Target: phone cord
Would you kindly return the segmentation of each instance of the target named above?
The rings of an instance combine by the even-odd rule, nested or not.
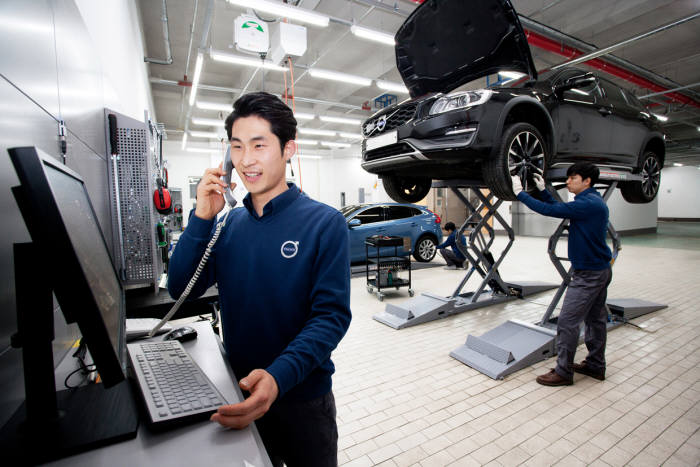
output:
[[[198,279],[203,269],[207,262],[213,247],[217,241],[220,234],[225,224],[228,215],[231,211],[227,211],[222,220],[217,223],[214,234],[209,242],[196,270],[186,287],[184,291],[173,306],[161,321],[152,329],[148,335],[149,338],[154,336],[157,331],[174,315],[188,296]]]

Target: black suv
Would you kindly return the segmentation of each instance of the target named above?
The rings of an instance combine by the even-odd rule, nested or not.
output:
[[[620,182],[622,196],[630,203],[652,202],[658,192],[665,153],[664,137],[656,120],[631,93],[592,73],[569,67],[537,74],[523,29],[509,0],[427,0],[411,14],[396,34],[396,64],[412,98],[378,112],[363,123],[362,168],[380,176],[389,195],[398,202],[417,202],[426,196],[433,180],[464,179],[482,181],[499,199],[514,200],[510,175],[519,174],[527,191],[534,191],[532,172],[544,173],[550,167],[565,167],[577,161],[586,160],[605,168],[621,169],[641,174],[643,180]],[[511,85],[444,94],[478,78],[506,70],[528,75]]]

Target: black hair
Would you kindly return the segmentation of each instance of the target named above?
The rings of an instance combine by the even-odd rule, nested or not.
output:
[[[452,222],[447,222],[444,227],[444,230],[448,231],[450,230],[455,231],[456,229],[456,227],[454,223]]]
[[[598,181],[600,173],[599,169],[593,164],[589,162],[577,162],[569,167],[567,170],[567,177],[575,175],[581,176],[582,181],[588,178],[591,180],[590,186],[593,187]]]
[[[234,102],[234,109],[227,117],[225,121],[225,128],[230,142],[232,135],[232,126],[237,119],[246,117],[255,116],[259,117],[269,122],[272,133],[278,137],[282,151],[288,141],[295,139],[297,123],[292,110],[277,97],[267,92],[254,92],[242,96]]]

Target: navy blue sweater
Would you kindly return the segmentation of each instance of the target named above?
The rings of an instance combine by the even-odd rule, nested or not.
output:
[[[575,196],[574,201],[565,203],[556,201],[549,192],[545,190],[540,192],[541,201],[535,199],[523,191],[518,194],[517,198],[532,210],[542,215],[559,218],[570,219],[568,246],[568,255],[574,270],[601,270],[609,267],[612,254],[605,240],[609,219],[609,210],[600,194],[594,188],[589,188]]]
[[[347,224],[341,212],[301,194],[295,185],[291,184],[289,189],[266,204],[261,218],[255,212],[249,195],[242,201],[245,207],[232,211],[191,296],[199,296],[216,282],[219,290],[225,349],[237,378],[246,377],[252,369],[263,368],[275,378],[279,389],[279,400],[309,400],[325,394],[331,389],[331,376],[334,371],[331,354],[347,330],[351,319],[350,302],[350,268]],[[168,288],[172,297],[179,297],[194,272],[214,229],[214,220],[207,221],[192,215],[187,228],[180,238],[170,261]]]
[[[456,239],[456,231],[452,231],[449,235],[445,241],[441,244],[437,246],[438,249],[442,249],[449,246],[455,254],[457,258],[463,261],[466,259],[462,253],[457,247],[455,237]],[[466,239],[462,236],[461,240],[463,245],[466,245]]]

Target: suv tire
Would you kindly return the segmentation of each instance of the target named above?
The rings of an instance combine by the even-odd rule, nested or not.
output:
[[[626,182],[621,184],[620,190],[623,197],[627,202],[638,204],[651,202],[656,196],[660,188],[661,166],[660,159],[658,155],[652,151],[645,151],[640,168],[640,173],[642,177],[642,181]]]
[[[437,252],[437,245],[436,240],[432,237],[428,235],[424,235],[418,239],[415,245],[413,255],[416,260],[420,262],[430,262],[435,256]]]
[[[384,188],[388,195],[394,200],[400,203],[415,203],[426,197],[432,185],[432,179],[419,177],[403,177],[390,175],[382,177]]]
[[[521,122],[509,125],[505,128],[500,143],[496,148],[491,158],[484,162],[483,169],[484,179],[489,189],[493,192],[495,196],[503,200],[516,200],[512,187],[511,175],[519,174],[525,191],[531,194],[537,190],[532,175],[535,169],[544,177],[547,162],[549,158],[548,149],[545,141],[537,128],[528,123]]]

